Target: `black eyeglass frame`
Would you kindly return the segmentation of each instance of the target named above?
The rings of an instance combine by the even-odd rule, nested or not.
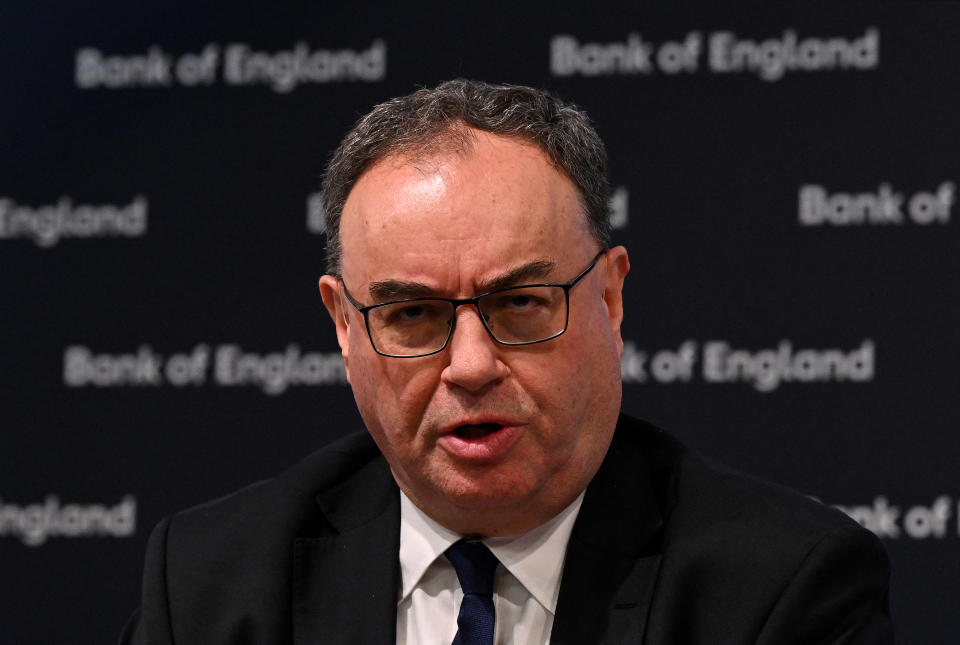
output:
[[[486,331],[495,342],[507,346],[521,346],[541,343],[558,337],[567,331],[569,320],[569,290],[585,277],[595,266],[599,260],[610,249],[602,249],[593,259],[587,267],[571,280],[565,283],[542,283],[517,285],[484,293],[470,298],[456,299],[437,297],[424,297],[408,298],[365,306],[358,302],[348,291],[342,276],[337,276],[343,288],[343,292],[347,299],[363,316],[368,337],[375,352],[383,356],[399,358],[417,358],[429,356],[442,352],[448,345],[455,329],[457,307],[473,304]],[[563,328],[558,332],[546,338],[530,341],[508,342],[498,339],[487,323],[487,318],[479,308],[479,301],[488,296],[507,291],[534,287],[558,287],[563,289],[565,294],[565,316]],[[453,311],[447,336],[443,343],[438,349],[423,354],[391,354],[380,350],[373,339],[369,322],[369,311],[381,307],[415,301],[443,301],[453,304]]]

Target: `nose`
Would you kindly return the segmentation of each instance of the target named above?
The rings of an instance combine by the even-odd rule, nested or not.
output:
[[[474,393],[478,392],[488,385],[502,380],[509,372],[508,366],[500,360],[500,346],[490,335],[482,323],[477,308],[472,306],[461,306],[455,313],[455,327],[447,349],[449,362],[441,373],[441,381]]]

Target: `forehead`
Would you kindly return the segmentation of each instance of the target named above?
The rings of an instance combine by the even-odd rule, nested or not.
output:
[[[464,281],[482,280],[492,272],[540,258],[560,262],[580,245],[589,251],[592,242],[579,195],[571,180],[551,163],[547,155],[533,143],[476,131],[467,149],[445,150],[431,155],[414,157],[395,155],[380,160],[360,177],[345,203],[340,226],[344,277],[352,283],[384,279],[427,279],[459,283],[436,286],[448,289],[461,288]]]

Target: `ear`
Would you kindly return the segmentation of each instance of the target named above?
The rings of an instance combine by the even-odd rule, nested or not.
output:
[[[350,370],[348,357],[349,353],[349,329],[350,325],[345,301],[341,291],[342,285],[336,277],[329,275],[323,275],[319,281],[319,287],[324,304],[335,325],[338,341],[345,366],[348,383],[350,380]]]
[[[604,290],[602,296],[606,306],[609,320],[618,348],[618,352],[622,357],[623,347],[623,342],[620,329],[623,318],[623,296],[622,291],[625,278],[631,267],[626,249],[622,246],[618,246],[609,250],[605,256],[603,283]]]

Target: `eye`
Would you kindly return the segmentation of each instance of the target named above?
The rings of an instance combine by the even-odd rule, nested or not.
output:
[[[499,312],[508,314],[532,312],[548,306],[548,299],[544,297],[547,293],[532,288],[523,290],[506,291],[495,295],[488,304],[490,312]]]
[[[395,310],[393,318],[398,322],[416,322],[423,319],[426,315],[425,308],[419,304],[413,304],[407,306],[399,307]]]
[[[428,324],[434,324],[449,317],[449,307],[446,303],[430,301],[413,301],[391,304],[378,313],[382,321],[387,325],[404,326]]]
[[[512,294],[505,298],[506,301],[505,306],[511,309],[520,310],[528,309],[536,305],[534,298],[526,294]]]

